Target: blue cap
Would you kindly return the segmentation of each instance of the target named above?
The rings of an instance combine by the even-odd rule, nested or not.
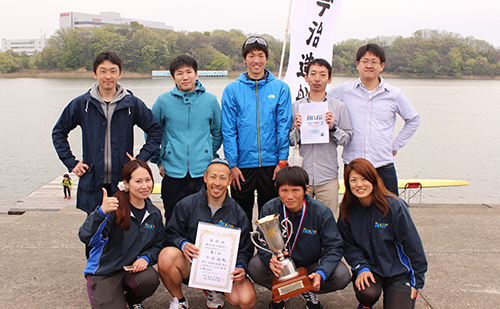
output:
[[[209,166],[214,163],[219,163],[227,165],[231,171],[231,167],[228,161],[224,159],[219,158],[215,158],[213,159],[207,164],[207,168],[206,168],[207,170]]]

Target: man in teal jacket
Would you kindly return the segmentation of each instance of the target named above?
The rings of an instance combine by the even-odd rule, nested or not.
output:
[[[158,164],[160,175],[163,176],[161,194],[165,210],[166,225],[167,224],[178,201],[187,196],[200,190],[204,183],[203,176],[206,166],[213,158],[218,157],[217,151],[220,147],[222,142],[221,125],[221,109],[215,95],[208,93],[198,80],[197,63],[193,57],[183,55],[174,59],[170,64],[170,72],[175,84],[174,89],[159,96],[153,106],[152,111],[158,122],[163,129],[163,136],[160,150],[156,152],[151,161]]]
[[[249,37],[243,45],[242,50],[242,56],[247,67],[248,71],[241,74],[237,80],[226,87],[222,97],[222,127],[225,157],[232,166],[232,172],[231,195],[244,210],[251,222],[254,202],[254,191],[257,190],[259,212],[265,202],[277,196],[273,181],[277,172],[287,164],[289,148],[288,131],[291,125],[292,114],[291,107],[291,95],[288,85],[273,76],[265,67],[269,55],[267,43],[262,37]]]

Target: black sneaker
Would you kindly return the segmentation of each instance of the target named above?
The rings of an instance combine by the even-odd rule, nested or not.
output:
[[[323,307],[321,303],[320,303],[317,295],[311,291],[307,291],[309,292],[302,293],[301,295],[304,299],[306,302],[306,309],[323,309]]]
[[[280,302],[275,303],[271,301],[269,304],[269,309],[285,309],[285,302],[283,299],[282,301],[278,301]]]

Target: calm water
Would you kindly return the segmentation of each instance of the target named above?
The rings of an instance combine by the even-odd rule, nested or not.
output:
[[[390,78],[388,82],[402,89],[421,117],[421,125],[413,139],[396,155],[396,166],[399,178],[422,178],[466,180],[471,184],[467,187],[424,189],[423,202],[460,203],[500,203],[496,187],[500,181],[500,144],[497,136],[500,131],[500,105],[495,98],[500,90],[500,81],[403,79]],[[93,79],[23,79],[0,79],[0,90],[2,98],[0,104],[0,212],[5,212],[20,198],[65,172],[65,168],[59,160],[52,146],[51,131],[61,112],[70,100],[86,91],[93,83]],[[158,95],[173,88],[172,80],[124,79],[123,83],[151,107]],[[202,83],[220,99],[224,88],[232,79],[201,79]],[[70,142],[77,157],[81,157],[80,132],[77,128],[70,134]],[[136,144],[144,142],[139,128],[136,133]],[[334,78],[332,85],[336,85],[351,78]],[[155,175],[157,182],[161,178]]]

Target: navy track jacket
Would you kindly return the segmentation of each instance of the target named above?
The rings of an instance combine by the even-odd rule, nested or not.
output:
[[[338,227],[344,241],[344,255],[347,261],[351,265],[353,273],[357,274],[363,270],[368,270],[383,277],[390,277],[406,273],[410,275],[410,285],[420,290],[424,285],[425,275],[428,265],[421,240],[409,212],[408,207],[402,199],[394,197],[386,197],[390,204],[390,211],[384,218],[379,210],[372,206],[364,207],[358,204],[353,204],[349,216],[350,222],[344,221],[341,215],[338,221]]]

